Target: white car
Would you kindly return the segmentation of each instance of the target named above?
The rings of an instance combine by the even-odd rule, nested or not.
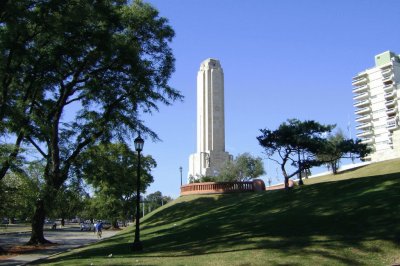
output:
[[[80,226],[80,230],[83,231],[92,231],[92,225],[88,223],[81,223]]]

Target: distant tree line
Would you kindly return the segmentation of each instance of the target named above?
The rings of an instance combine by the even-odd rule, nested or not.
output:
[[[363,159],[372,151],[367,144],[362,143],[360,139],[347,139],[341,130],[331,133],[336,125],[324,125],[312,120],[301,121],[297,119],[290,119],[282,123],[276,130],[264,129],[259,130],[263,134],[257,137],[259,144],[263,147],[268,159],[277,163],[281,170],[284,180],[285,188],[288,188],[290,178],[297,177],[301,186],[303,183],[302,177],[311,175],[311,168],[317,166],[326,165],[333,173],[337,175],[341,159],[348,158],[353,160],[357,158]],[[234,160],[226,162],[221,169],[219,173],[213,176],[201,176],[189,178],[189,183],[198,182],[222,182],[237,181],[235,182],[248,181],[257,178],[265,174],[262,158],[253,156],[248,153],[244,153],[237,156]],[[272,181],[269,177],[268,182]]]
[[[221,168],[219,173],[213,176],[208,176],[190,177],[189,183],[202,182],[238,182],[249,181],[258,177],[262,176],[265,172],[262,160],[263,159],[259,157],[255,157],[248,153],[238,154],[238,156],[232,160],[226,162]]]
[[[48,205],[46,219],[60,219],[63,226],[66,220],[77,219],[82,220],[93,220],[98,219],[110,221],[113,227],[119,228],[119,220],[125,224],[134,217],[136,191],[137,165],[137,153],[133,151],[124,143],[108,143],[94,146],[81,154],[78,161],[74,166],[74,170],[71,174],[68,184],[63,185],[57,192],[54,202]],[[34,213],[35,200],[41,189],[45,185],[42,174],[44,164],[40,162],[34,162],[16,172],[9,171],[0,183],[0,217],[7,217],[11,223],[17,221],[30,222]],[[141,175],[142,185],[141,192],[145,194],[146,188],[154,181],[150,171],[156,166],[156,162],[150,155],[141,157]],[[146,213],[172,201],[172,198],[157,191],[142,199],[144,203]]]
[[[277,130],[263,129],[260,130],[262,134],[257,139],[264,150],[269,159],[276,162],[280,167],[284,178],[285,188],[288,188],[289,179],[298,176],[300,186],[303,182],[301,173],[315,166],[326,164],[330,166],[334,174],[336,175],[341,158],[363,158],[372,151],[366,144],[361,143],[361,140],[346,139],[340,131],[333,135],[331,133],[336,125],[324,125],[312,120],[301,121],[297,119],[289,119],[280,125]],[[288,172],[289,168],[294,170]]]

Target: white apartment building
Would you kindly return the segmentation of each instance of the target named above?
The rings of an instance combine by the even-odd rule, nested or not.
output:
[[[354,97],[354,103],[356,119],[357,138],[361,138],[362,142],[371,145],[373,152],[364,159],[373,162],[386,160],[400,157],[400,130],[399,123],[400,83],[400,56],[390,51],[385,52],[375,56],[375,67],[366,70],[357,74],[352,81]]]

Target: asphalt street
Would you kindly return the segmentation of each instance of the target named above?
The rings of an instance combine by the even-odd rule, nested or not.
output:
[[[67,251],[71,249],[99,241],[96,234],[94,232],[86,231],[82,232],[79,228],[70,227],[72,228],[66,228],[48,231],[44,231],[45,238],[57,245],[48,246],[44,249],[41,249],[2,260],[0,258],[0,266],[26,265],[30,262],[45,258],[55,254]],[[17,245],[23,245],[28,242],[30,236],[30,232],[20,233],[0,234],[0,246],[4,248]],[[103,234],[102,239],[112,236],[120,231],[103,230]]]

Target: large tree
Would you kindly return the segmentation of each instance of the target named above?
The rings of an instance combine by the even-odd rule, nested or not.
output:
[[[147,208],[147,211],[150,212],[156,209],[173,200],[171,197],[167,196],[163,196],[161,192],[159,191],[157,191],[153,193],[147,195],[144,200],[145,204],[145,208]]]
[[[320,151],[318,154],[318,159],[322,161],[329,166],[333,173],[333,174],[337,174],[338,169],[340,165],[340,160],[346,158],[354,159],[357,158],[363,158],[368,155],[371,151],[367,144],[362,143],[361,139],[352,140],[354,139],[346,139],[342,131],[338,130],[335,134],[328,136],[326,144]]]
[[[14,166],[30,123],[34,105],[44,97],[48,80],[52,74],[50,60],[44,53],[40,53],[40,50],[45,48],[47,44],[45,40],[39,41],[34,39],[46,31],[46,24],[40,24],[41,17],[37,11],[38,1],[17,0],[15,1],[7,0],[1,2],[0,9],[0,123],[0,135],[6,136],[7,142],[5,143],[1,142],[2,150],[7,149],[6,153],[1,153],[0,179],[2,179],[10,168]]]
[[[296,119],[288,119],[287,122],[282,123],[276,130],[262,129],[259,131],[263,134],[257,137],[260,145],[264,148],[265,152],[270,159],[276,162],[280,165],[284,178],[285,188],[288,188],[290,178],[297,175],[301,177],[301,173],[309,168],[323,164],[324,162],[318,159],[317,155],[326,142],[325,136],[334,128],[334,125],[323,125],[312,120],[301,121]],[[296,168],[290,173],[288,173],[288,164]],[[274,157],[276,154],[278,158]]]
[[[83,150],[99,141],[105,142],[115,139],[123,140],[133,136],[138,130],[156,140],[158,136],[143,124],[139,117],[142,112],[151,112],[157,109],[157,103],[169,104],[182,97],[179,92],[168,85],[168,80],[174,69],[174,59],[169,44],[174,34],[166,19],[158,16],[158,12],[151,6],[140,1],[129,2],[121,0],[97,1],[55,1],[16,0],[6,1],[1,10],[0,36],[2,57],[0,64],[1,95],[0,102],[0,118],[3,122],[2,133],[15,140],[13,152],[2,166],[3,173],[18,152],[22,141],[34,147],[46,162],[43,174],[44,186],[36,202],[32,226],[31,244],[48,242],[43,236],[43,226],[48,204],[54,201],[58,191],[69,177],[71,166]]]
[[[40,183],[35,178],[30,176],[24,172],[8,172],[6,176],[0,181],[0,217],[8,217],[10,223],[14,223],[16,219],[23,221],[29,220],[33,214],[34,202],[39,191]]]
[[[237,156],[233,161],[229,161],[225,163],[221,170],[219,174],[215,179],[217,181],[248,181],[256,178],[264,174],[265,172],[263,164],[262,159],[258,157],[255,157],[248,153],[244,153]]]
[[[84,178],[94,189],[94,195],[91,207],[95,209],[96,217],[94,218],[111,219],[113,227],[118,227],[117,219],[125,220],[133,214],[137,180],[137,168],[138,158],[137,153],[133,151],[125,143],[118,143],[114,144],[110,143],[108,144],[102,144],[91,147],[80,155],[76,165],[76,169],[80,176]],[[154,179],[151,174],[151,170],[156,167],[156,162],[150,155],[141,157],[141,169],[140,173],[141,185],[141,190],[142,194]]]
[[[68,180],[68,184],[63,184],[63,186],[59,189],[52,208],[49,213],[47,217],[54,218],[61,218],[61,225],[64,226],[65,224],[65,220],[75,218],[84,210],[84,205],[89,195],[84,188],[82,180],[75,177]]]

